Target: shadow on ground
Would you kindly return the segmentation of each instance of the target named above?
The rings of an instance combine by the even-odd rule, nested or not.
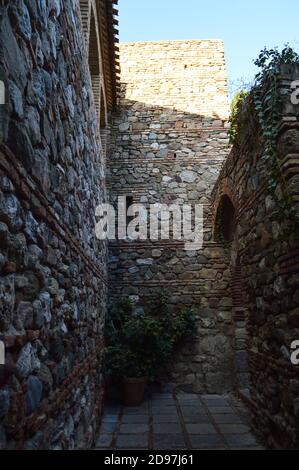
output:
[[[133,408],[121,406],[117,404],[109,403],[105,406],[99,436],[96,442],[96,449],[124,449],[179,450],[212,449],[216,450],[235,449],[244,449],[255,450],[264,448],[257,441],[250,428],[248,412],[240,400],[231,395],[202,395],[179,393],[174,395],[169,393],[154,393],[149,395],[141,405]]]

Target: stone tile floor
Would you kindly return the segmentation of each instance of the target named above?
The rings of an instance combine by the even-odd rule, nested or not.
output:
[[[139,406],[134,408],[111,404],[105,405],[99,436],[96,442],[96,449],[127,449],[174,450],[189,449],[215,450],[236,449],[264,449],[258,443],[250,428],[248,413],[242,402],[233,396],[201,395],[181,393],[174,395],[167,393],[154,393]]]

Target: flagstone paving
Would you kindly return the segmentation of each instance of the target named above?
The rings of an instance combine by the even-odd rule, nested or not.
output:
[[[257,441],[250,428],[248,412],[240,400],[230,395],[226,396],[210,395],[201,395],[181,393],[174,395],[167,393],[161,394],[155,393],[150,396],[139,407],[128,407],[112,404],[107,404],[104,409],[99,436],[96,442],[95,448],[100,450],[115,449],[120,449],[178,450],[190,450],[195,449],[206,450],[246,449],[253,450],[264,449]]]

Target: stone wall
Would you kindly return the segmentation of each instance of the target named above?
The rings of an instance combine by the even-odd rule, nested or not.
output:
[[[79,2],[54,0],[13,0],[9,2],[1,2],[0,13],[0,74],[6,85],[7,103],[1,110],[0,185],[0,338],[6,344],[6,364],[0,370],[0,449],[40,448],[53,449],[91,447],[101,407],[102,389],[101,363],[102,357],[102,335],[107,296],[106,247],[94,238],[95,206],[105,199],[104,155],[100,153],[99,132],[81,26]]]
[[[291,343],[299,338],[299,286],[298,282],[299,256],[298,244],[286,235],[289,222],[287,218],[281,220],[277,219],[277,204],[267,189],[270,172],[269,160],[262,159],[263,147],[257,122],[254,129],[248,119],[243,129],[242,134],[227,160],[215,188],[213,195],[214,205],[213,218],[215,222],[219,203],[225,194],[232,202],[236,212],[236,226],[230,249],[231,271],[236,274],[235,280],[239,298],[239,315],[236,309],[236,331],[243,333],[243,341],[247,339],[247,344],[240,347],[239,362],[246,361],[243,351],[246,347],[249,362],[251,398],[248,402],[253,412],[253,426],[270,447],[278,449],[288,449],[299,448],[299,368],[291,363]],[[299,131],[299,107],[291,104],[290,94],[291,82],[297,78],[299,70],[293,67],[287,67],[281,71],[278,89],[283,101],[283,111],[277,144],[284,177],[288,182],[298,209]],[[282,198],[281,185],[275,190],[278,198]],[[267,95],[266,88],[263,96]]]
[[[111,200],[116,204],[118,195],[148,206],[154,203],[202,204],[204,208],[204,246],[200,251],[186,251],[182,240],[122,240],[111,243],[109,262],[109,297],[113,303],[122,296],[129,296],[138,308],[146,307],[154,292],[163,287],[169,294],[172,311],[191,306],[197,317],[196,334],[170,366],[170,385],[199,392],[222,393],[247,384],[249,363],[251,397],[248,401],[253,413],[253,426],[270,447],[290,449],[299,446],[299,369],[290,362],[291,342],[299,339],[298,244],[284,236],[289,221],[276,219],[276,204],[267,191],[267,164],[261,157],[263,151],[258,127],[247,127],[227,158],[227,86],[222,41],[180,41],[121,44],[122,88],[121,106],[113,121],[111,145],[106,138],[107,110],[117,98],[113,93],[116,77],[110,76],[109,59],[101,62],[100,41],[105,36],[105,46],[111,59],[110,36],[104,28],[99,33],[98,20],[104,21],[95,12],[99,6],[112,8],[112,1],[32,0],[1,0],[0,5],[0,341],[5,343],[5,365],[0,367],[0,449],[67,449],[91,447],[99,420],[103,393],[102,372],[103,331],[108,293],[107,245],[95,239],[95,207],[106,200],[106,166],[104,148],[109,148],[108,180]],[[284,110],[279,132],[278,147],[284,173],[298,205],[299,109],[289,101],[290,84],[299,74],[293,67],[281,70],[280,87]],[[219,206],[225,216],[219,223]],[[218,239],[219,229],[226,241]]]
[[[173,309],[192,307],[197,315],[197,331],[194,341],[188,344],[179,358],[174,358],[175,365],[171,377],[172,383],[194,391],[221,392],[231,390],[234,386],[234,370],[232,304],[229,279],[228,258],[222,245],[212,240],[210,210],[210,195],[220,170],[221,165],[227,154],[227,119],[228,115],[227,86],[223,42],[216,40],[206,41],[180,41],[120,44],[122,97],[119,113],[115,118],[112,132],[114,139],[108,165],[108,179],[112,201],[116,204],[118,195],[130,196],[132,202],[148,205],[152,203],[200,203],[204,205],[204,248],[196,252],[186,252],[182,241],[169,240],[157,241],[119,241],[111,244],[109,269],[110,281],[110,298],[113,303],[120,296],[130,296],[138,308],[143,307],[157,289],[164,288],[170,295],[170,304]]]

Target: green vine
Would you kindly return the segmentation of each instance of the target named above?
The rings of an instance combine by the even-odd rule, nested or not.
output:
[[[241,113],[245,111],[246,98],[247,98],[250,92],[243,90],[239,90],[235,95],[232,100],[231,104],[230,127],[228,132],[229,138],[229,145],[233,145],[236,144],[239,132],[240,132],[240,127],[243,121],[240,120]]]
[[[231,119],[230,144],[239,145],[242,140],[243,129],[250,126],[249,114],[253,111],[255,116],[251,116],[251,123],[257,120],[261,139],[263,144],[263,151],[262,160],[266,163],[267,173],[267,185],[268,191],[276,204],[277,209],[273,215],[273,219],[288,222],[288,227],[283,234],[282,239],[299,239],[299,217],[290,188],[282,170],[282,162],[278,154],[277,145],[279,126],[282,116],[282,97],[279,91],[278,82],[281,66],[287,64],[299,64],[299,56],[291,47],[287,46],[280,52],[276,49],[262,50],[258,58],[254,63],[260,70],[255,79],[255,83],[250,93],[240,92],[235,98],[234,106]]]
[[[282,64],[299,64],[299,56],[291,47],[287,46],[280,52],[276,49],[269,50],[265,49],[260,53],[259,57],[254,64],[260,68],[260,72],[256,75],[255,84],[253,91],[253,99],[256,112],[258,116],[260,130],[264,145],[264,152],[262,158],[266,163],[269,163],[270,171],[267,187],[269,193],[277,205],[277,209],[273,216],[276,220],[282,221],[287,220],[289,224],[288,228],[285,232],[283,238],[292,238],[299,239],[299,218],[296,206],[293,199],[292,193],[282,170],[282,163],[277,150],[278,131],[282,116],[282,98],[278,88],[278,80]],[[265,95],[264,93],[265,88],[267,90]]]

